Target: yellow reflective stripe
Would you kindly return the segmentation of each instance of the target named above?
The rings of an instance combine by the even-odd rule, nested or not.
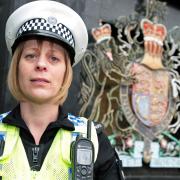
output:
[[[66,130],[61,129],[63,130],[60,131],[60,135],[61,139],[60,138],[61,146],[61,151],[62,157],[65,162],[69,164],[71,164],[70,155],[70,150],[72,138],[71,137],[71,132]]]

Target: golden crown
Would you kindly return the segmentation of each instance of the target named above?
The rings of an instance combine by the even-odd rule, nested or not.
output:
[[[103,41],[104,40],[110,39],[111,37],[111,26],[109,24],[105,24],[97,28],[93,28],[92,30],[92,34],[97,43],[99,43]]]
[[[156,24],[147,19],[143,19],[141,22],[141,29],[143,30],[144,38],[145,41],[154,41],[161,46],[163,45],[163,42],[167,34],[167,32],[166,27],[162,24]]]

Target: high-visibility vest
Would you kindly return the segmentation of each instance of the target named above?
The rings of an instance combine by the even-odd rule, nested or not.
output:
[[[4,149],[3,154],[0,158],[0,176],[2,176],[2,179],[9,180],[25,180],[23,179],[30,180],[34,179],[37,180],[69,180],[72,178],[72,174],[70,156],[70,149],[72,141],[76,138],[79,133],[84,136],[86,136],[86,131],[87,119],[80,117],[76,117],[68,114],[68,119],[73,122],[75,126],[75,130],[71,132],[63,129],[60,129],[57,133],[47,154],[41,167],[40,171],[35,171],[31,170],[28,161],[24,147],[21,139],[19,135],[19,128],[4,123],[0,123],[0,138],[5,140],[5,145]],[[95,158],[96,160],[98,149],[97,133],[94,126],[92,122],[91,139],[94,145],[95,149]]]

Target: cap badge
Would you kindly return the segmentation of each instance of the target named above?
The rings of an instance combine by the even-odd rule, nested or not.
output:
[[[53,24],[53,25],[57,24],[57,19],[56,18],[51,16],[52,17],[48,17],[48,22],[49,24]]]

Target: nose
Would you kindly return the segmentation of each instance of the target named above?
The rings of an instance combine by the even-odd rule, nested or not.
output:
[[[47,65],[45,57],[46,56],[40,55],[37,61],[35,62],[37,62],[36,65],[36,70],[39,71],[47,71]]]

